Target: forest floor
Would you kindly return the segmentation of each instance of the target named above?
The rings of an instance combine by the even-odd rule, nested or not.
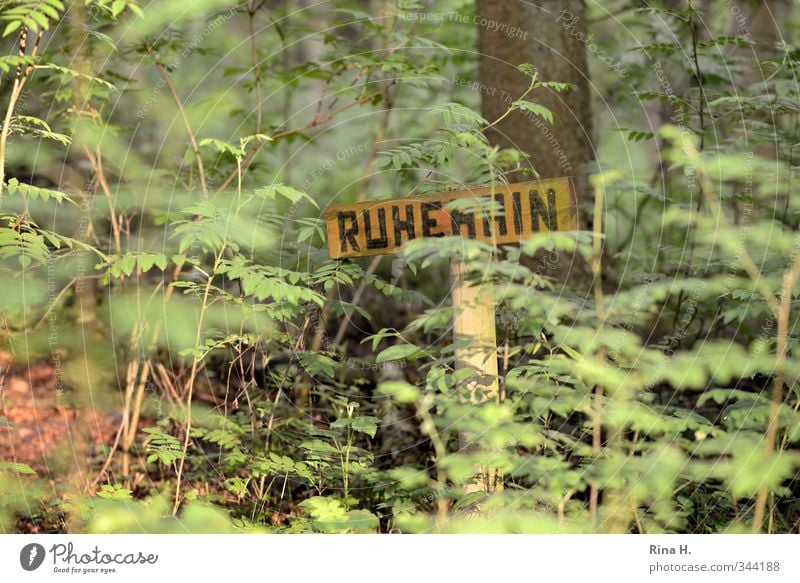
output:
[[[56,388],[56,377],[54,367],[48,363],[39,363],[25,369],[14,367],[8,354],[0,351],[0,415],[5,421],[0,420],[0,461],[15,462],[28,465],[41,476],[53,479],[64,479],[70,474],[69,468],[103,451],[113,443],[119,423],[112,414],[89,410],[82,413],[80,423],[76,422],[76,409],[66,404]]]

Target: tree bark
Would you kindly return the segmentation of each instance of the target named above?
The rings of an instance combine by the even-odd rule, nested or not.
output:
[[[540,80],[571,83],[576,88],[560,93],[541,88],[526,98],[550,109],[556,116],[553,124],[517,110],[488,131],[487,136],[492,143],[503,148],[515,148],[530,156],[527,167],[536,171],[543,178],[573,176],[578,194],[578,225],[581,230],[590,230],[590,212],[592,197],[587,178],[587,167],[594,157],[590,103],[590,87],[586,56],[588,37],[584,2],[580,0],[540,0],[534,3],[520,0],[477,0],[477,16],[480,77],[484,89],[482,93],[482,114],[490,122],[498,119],[528,88],[531,78],[517,69],[518,65],[528,63],[537,68]],[[536,258],[544,267],[543,274],[587,291],[591,288],[591,269],[580,257],[561,253],[558,257]],[[509,178],[515,182],[523,177],[517,175]]]

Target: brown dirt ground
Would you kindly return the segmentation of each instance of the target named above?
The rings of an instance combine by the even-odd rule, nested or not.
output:
[[[49,363],[39,363],[27,368],[21,368],[14,365],[7,353],[0,352],[0,413],[11,425],[0,424],[0,461],[24,463],[34,469],[40,476],[63,477],[80,467],[85,468],[88,461],[99,453],[103,445],[112,445],[118,426],[112,416],[94,411],[85,411],[77,418],[76,409],[65,403],[65,399],[58,394],[54,369]]]

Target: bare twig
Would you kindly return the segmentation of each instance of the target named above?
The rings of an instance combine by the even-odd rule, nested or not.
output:
[[[202,158],[197,141],[184,107],[177,93],[169,75],[165,67],[161,64],[157,63],[158,70],[165,82],[181,115],[186,130],[190,140],[191,147],[195,156],[198,170],[198,175],[204,196],[208,196],[208,191]],[[233,178],[237,175],[234,173]]]
[[[595,307],[598,326],[602,326],[605,319],[604,300],[604,294],[602,286],[602,247],[603,225],[604,188],[601,183],[595,187],[592,268],[594,283]],[[592,424],[592,453],[595,460],[600,458],[602,443],[602,425],[603,389],[602,385],[598,384],[594,387],[595,394]],[[591,518],[595,519],[597,515],[599,496],[599,486],[597,480],[591,480],[589,505]],[[604,358],[604,354],[601,350],[600,358]]]
[[[783,404],[783,392],[785,377],[783,368],[788,352],[788,337],[792,295],[800,274],[800,258],[797,258],[789,269],[784,273],[780,304],[777,316],[776,361],[776,373],[773,379],[773,384],[769,417],[764,448],[764,455],[765,459],[771,459],[775,450],[779,425],[780,410]],[[761,530],[765,514],[769,490],[768,485],[764,482],[758,491],[755,504],[752,532],[757,534]]]
[[[254,85],[256,96],[256,127],[255,134],[261,133],[262,121],[262,93],[260,71],[255,35],[255,16],[258,9],[252,1],[248,10],[248,16],[249,36],[254,75]]]
[[[109,186],[103,170],[102,157],[100,152],[93,154],[89,148],[85,146],[84,150],[94,170],[108,203],[115,246],[116,253],[121,253],[121,239],[119,221],[113,206],[112,198]]]
[[[375,92],[337,109],[331,110],[320,118],[316,117],[308,123],[300,127],[279,132],[270,137],[275,141],[283,137],[299,133],[323,125],[345,110],[370,100],[381,93]],[[247,155],[241,162],[241,171],[246,170],[260,150],[267,142],[263,141],[257,141]],[[216,195],[224,191],[237,177],[239,170],[237,169],[230,173],[220,186],[215,192]]]
[[[5,182],[5,166],[7,142],[14,110],[22,93],[25,84],[31,71],[34,69],[32,62],[23,69],[22,64],[17,67],[16,75],[14,81],[10,94],[9,102],[7,107],[2,126],[0,130],[0,195],[2,195]],[[22,27],[19,37],[19,57],[26,57],[28,28]],[[30,55],[31,60],[35,57],[44,33],[44,28],[40,29]]]

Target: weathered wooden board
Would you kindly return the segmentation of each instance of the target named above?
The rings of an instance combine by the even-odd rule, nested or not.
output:
[[[559,178],[439,193],[412,197],[330,206],[324,211],[331,259],[396,253],[412,239],[456,235],[497,245],[518,242],[538,232],[576,230],[576,199],[572,181],[568,178]]]

